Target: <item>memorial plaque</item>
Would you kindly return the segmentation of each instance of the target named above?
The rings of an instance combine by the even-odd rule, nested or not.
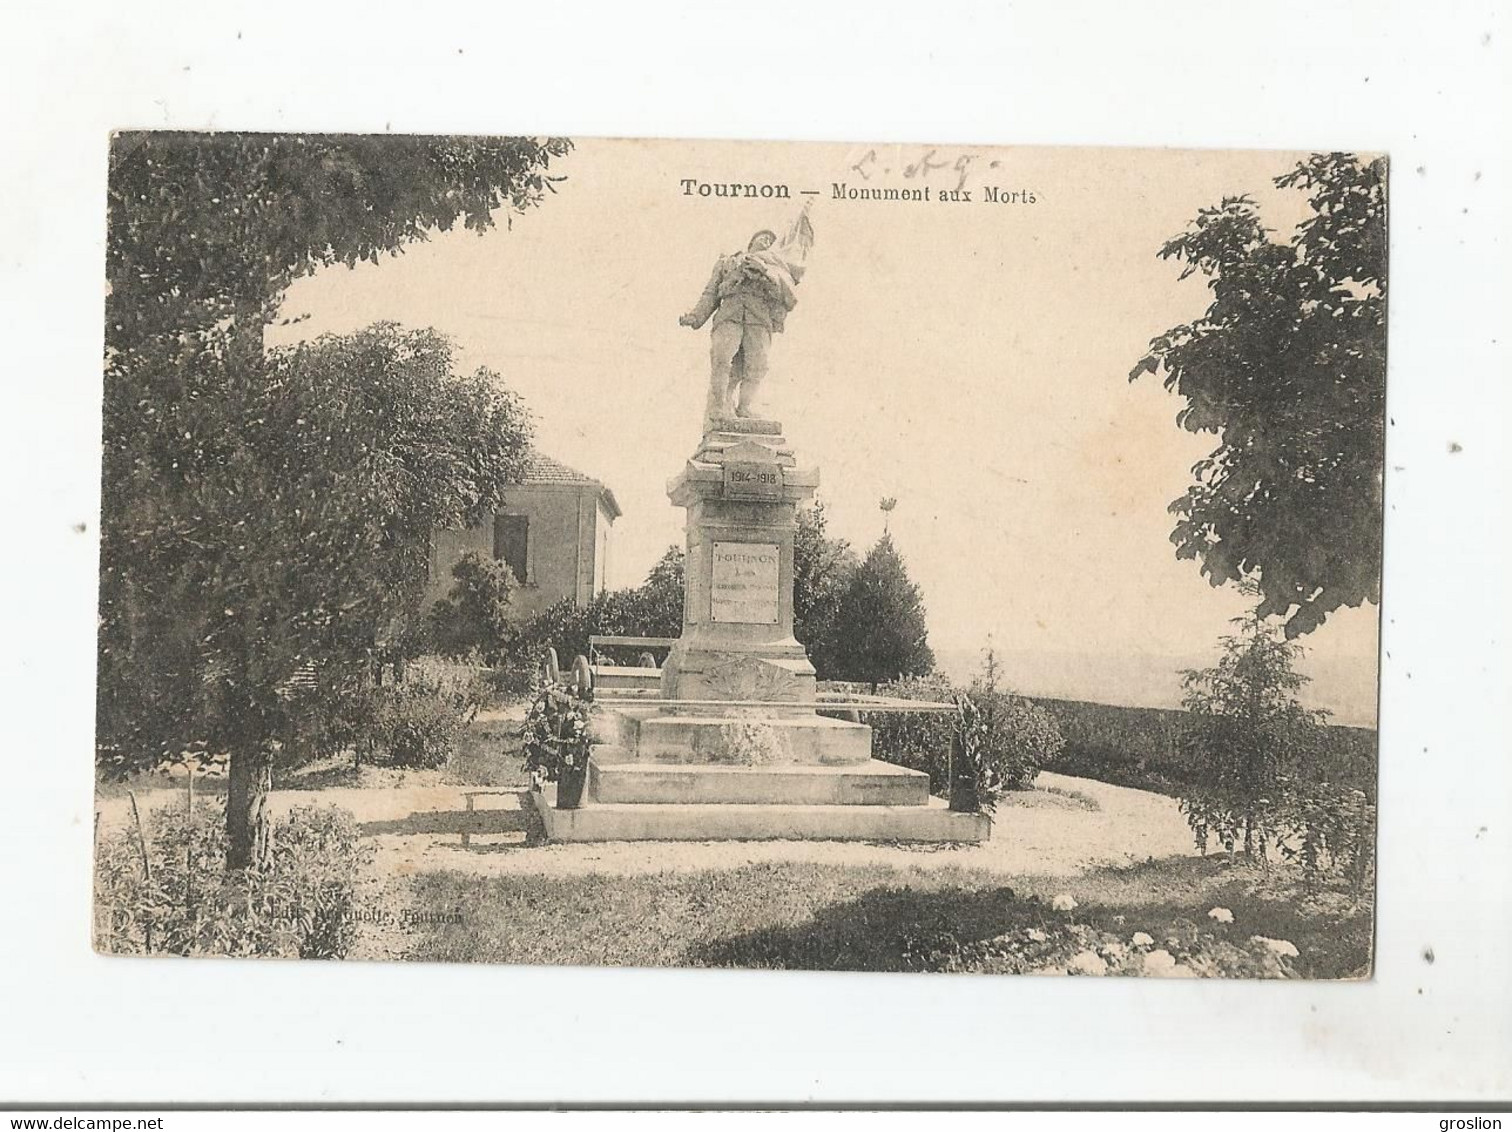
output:
[[[718,623],[777,624],[780,618],[780,595],[779,578],[780,548],[779,544],[716,542],[713,546],[711,597],[711,620]]]
[[[732,462],[724,465],[724,493],[727,498],[778,499],[782,498],[783,480],[781,465],[743,462]]]

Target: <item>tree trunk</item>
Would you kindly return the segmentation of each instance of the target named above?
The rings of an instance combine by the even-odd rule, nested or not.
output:
[[[264,743],[254,743],[237,750],[230,758],[227,799],[227,869],[236,870],[267,865],[271,857],[271,828],[267,803],[272,784],[272,757],[270,748]]]
[[[271,856],[271,840],[267,801],[271,789],[272,748],[265,740],[253,738],[230,752],[226,805],[227,869],[238,870],[266,865]],[[271,287],[270,283],[262,294],[243,294],[236,297],[230,348],[248,381],[260,380],[265,358],[265,332]],[[242,643],[243,649],[250,649],[255,638],[255,618],[247,614],[248,636]],[[251,657],[245,654],[241,659],[243,679],[249,678],[246,669]]]

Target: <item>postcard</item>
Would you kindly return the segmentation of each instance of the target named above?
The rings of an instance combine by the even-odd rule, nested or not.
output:
[[[1373,961],[1387,262],[1386,156],[1367,153],[142,131],[110,140],[95,827],[95,948],[122,955],[1322,980],[1370,978]]]

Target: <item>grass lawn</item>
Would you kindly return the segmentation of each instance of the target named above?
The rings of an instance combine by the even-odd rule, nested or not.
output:
[[[1037,969],[1056,965],[1048,951],[1084,948],[1090,933],[1127,940],[1138,931],[1176,949],[1200,935],[1196,950],[1246,942],[1255,935],[1292,942],[1299,953],[1283,973],[1312,978],[1362,977],[1370,970],[1372,913],[1368,901],[1356,905],[1340,893],[1304,894],[1281,875],[1220,857],[1157,860],[1127,868],[1103,868],[1075,878],[1023,878],[1006,888],[1002,876],[969,869],[906,870],[889,867],[772,863],[734,869],[642,875],[515,876],[483,877],[448,871],[424,872],[410,879],[410,903],[420,912],[461,913],[461,923],[420,923],[409,933],[405,957],[422,960],[629,966],[700,966],[885,971]],[[1004,954],[990,941],[1047,937],[1039,959],[1016,952],[1007,968],[991,956]],[[1062,893],[1077,901],[1075,911],[1055,911],[1049,902]],[[1216,906],[1232,911],[1232,924],[1218,923],[1207,915]]]

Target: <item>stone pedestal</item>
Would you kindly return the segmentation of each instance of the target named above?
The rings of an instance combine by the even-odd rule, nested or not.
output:
[[[871,759],[871,727],[815,713],[815,670],[793,632],[793,563],[796,511],[818,488],[818,471],[800,467],[777,422],[747,419],[715,422],[684,469],[667,485],[671,501],[687,511],[686,583],[682,634],[660,672],[661,706],[652,701],[615,705],[607,694],[596,710],[588,781],[581,809],[556,810],[549,790],[535,795],[549,837],[561,840],[705,840],[783,838],[981,842],[989,836],[990,821],[982,814],[955,813],[928,794],[928,775]],[[620,684],[604,682],[606,694]]]
[[[793,552],[797,507],[812,497],[819,483],[817,470],[800,468],[776,421],[727,420],[706,433],[696,453],[667,487],[672,503],[687,510],[686,584],[682,635],[663,666],[662,695],[667,699],[738,701],[814,701],[814,668],[793,633]],[[679,711],[709,715],[719,710],[689,707]]]

